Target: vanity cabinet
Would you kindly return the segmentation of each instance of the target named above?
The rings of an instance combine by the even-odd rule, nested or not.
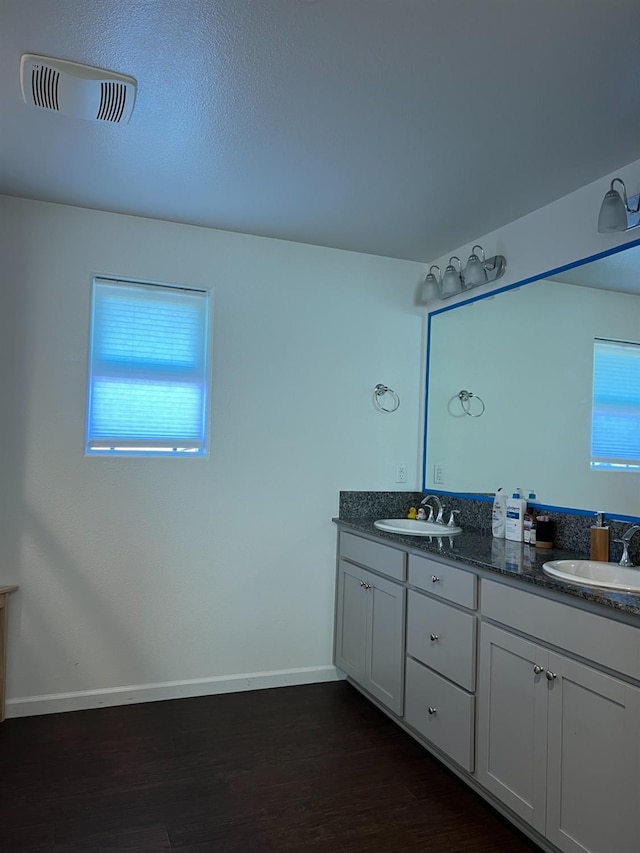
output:
[[[593,631],[601,617],[487,581],[483,586],[487,614],[507,622],[507,628],[483,622],[481,632],[478,728],[478,782],[561,850],[570,853],[631,853],[638,850],[640,794],[640,690],[623,679],[561,654],[549,645],[563,635],[570,646],[579,641],[578,633],[588,619]],[[512,631],[528,625],[535,616],[547,617],[537,623],[537,636],[530,639]],[[619,628],[638,645],[638,629],[602,620],[616,634]],[[604,657],[609,638],[606,631],[598,639]],[[622,660],[612,646],[609,663]]]
[[[640,845],[640,626],[624,616],[612,618],[584,602],[493,574],[488,570],[436,559],[341,530],[339,555],[334,663],[381,706],[395,714],[402,725],[472,787],[533,838],[545,850],[564,853],[637,853]]]
[[[353,542],[357,537],[346,534],[343,538],[339,561],[336,615],[335,664],[352,678],[386,707],[398,715],[402,715],[404,704],[404,636],[406,591],[403,585],[387,577],[381,576],[378,572],[391,572],[403,580],[406,555],[402,552],[363,539]],[[349,561],[355,558],[368,561],[370,569]]]

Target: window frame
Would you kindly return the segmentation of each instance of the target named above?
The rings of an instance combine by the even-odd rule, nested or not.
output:
[[[213,290],[208,288],[101,274],[96,273],[92,276],[89,318],[89,335],[87,355],[87,369],[85,407],[84,456],[88,458],[206,459],[210,453],[213,305]],[[186,439],[170,447],[169,442],[156,439],[135,439],[130,442],[123,439],[120,445],[117,438],[111,447],[91,447],[91,441],[99,441],[90,434],[92,413],[91,409],[92,401],[95,358],[94,348],[97,284],[135,288],[147,288],[157,291],[167,290],[172,292],[193,294],[203,299],[202,319],[204,324],[201,355],[203,364],[201,384],[202,398],[200,409],[202,436],[200,440]]]

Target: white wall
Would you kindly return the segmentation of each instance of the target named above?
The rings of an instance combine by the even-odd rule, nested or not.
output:
[[[21,585],[10,604],[8,715],[246,687],[247,679],[228,680],[249,673],[264,674],[253,685],[330,678],[334,584],[335,516],[339,489],[394,489],[395,462],[408,462],[411,490],[418,486],[422,318],[411,302],[422,268],[418,264],[224,232],[0,196],[3,273],[0,289],[0,342],[3,408],[0,423],[3,450],[0,526],[0,581]],[[211,454],[207,460],[96,459],[83,457],[87,349],[91,278],[95,273],[214,288]],[[370,396],[377,381],[391,385],[401,396],[400,410],[392,416],[374,411]],[[189,681],[145,691],[120,688]]]

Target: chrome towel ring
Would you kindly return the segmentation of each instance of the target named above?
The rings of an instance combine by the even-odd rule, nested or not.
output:
[[[373,402],[375,407],[380,411],[386,413],[391,413],[396,411],[400,405],[400,400],[398,394],[384,384],[378,383],[375,387],[373,393]],[[390,399],[385,399],[388,394]]]
[[[471,392],[466,390],[462,390],[457,394],[462,409],[465,414],[471,417],[480,417],[485,411],[485,402],[477,395],[475,395]],[[476,413],[471,412],[471,400],[474,399],[478,401],[481,407],[480,411]]]

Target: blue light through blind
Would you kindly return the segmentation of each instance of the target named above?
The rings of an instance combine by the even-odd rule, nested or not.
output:
[[[206,452],[208,293],[201,291],[96,279],[94,282],[86,450],[90,454],[202,455]]]
[[[640,343],[594,339],[594,368],[593,393],[591,468],[597,470],[640,471]]]

